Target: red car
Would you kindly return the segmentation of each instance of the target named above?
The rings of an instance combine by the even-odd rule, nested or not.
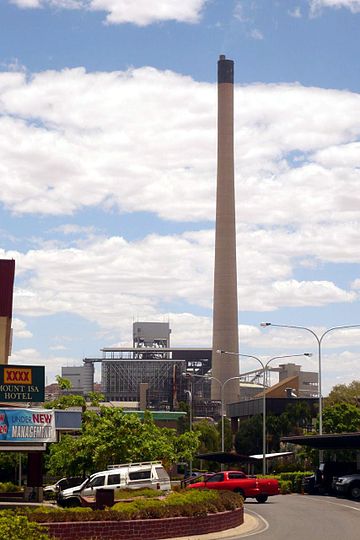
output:
[[[265,503],[269,496],[278,495],[279,493],[279,485],[277,480],[264,478],[259,479],[255,476],[248,476],[244,473],[240,471],[224,471],[212,475],[199,482],[190,483],[187,487],[193,489],[209,489],[228,490],[236,492],[242,495],[244,499],[249,498],[254,498],[260,503]]]

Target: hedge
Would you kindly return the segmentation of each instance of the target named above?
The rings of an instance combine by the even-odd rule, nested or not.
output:
[[[6,510],[4,511],[0,511],[0,540],[50,540],[50,537],[44,527],[29,521],[27,517],[10,510]]]
[[[303,478],[309,476],[313,474],[313,472],[303,472],[299,471],[295,472],[289,472],[285,473],[285,472],[280,474],[278,480],[279,478],[280,490],[283,482],[290,483],[290,492],[297,493],[301,493],[302,486],[302,482]]]
[[[14,484],[11,482],[0,482],[0,492],[3,493],[11,493],[20,492],[21,490],[21,489],[18,485]]]
[[[281,494],[294,493],[301,493],[302,487],[302,482],[303,478],[309,476],[314,473],[310,471],[305,472],[301,471],[296,471],[294,472],[284,472],[277,475],[266,476],[258,475],[258,478],[273,478],[278,480]]]
[[[191,517],[204,516],[210,513],[222,512],[228,510],[233,510],[243,506],[243,498],[238,494],[226,491],[194,490],[186,490],[179,492],[173,492],[164,498],[152,499],[138,498],[130,502],[117,502],[112,508],[104,510],[74,509],[50,509],[43,510],[39,508],[35,511],[28,510],[27,514],[30,521],[40,523],[82,521],[99,521],[104,520],[119,521],[133,519],[152,519],[185,516]]]

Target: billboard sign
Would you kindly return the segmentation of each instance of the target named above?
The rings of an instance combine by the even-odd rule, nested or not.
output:
[[[0,442],[9,442],[14,443],[19,442],[23,443],[26,442],[31,443],[56,442],[55,410],[47,409],[8,409],[4,408],[0,410]]]
[[[44,366],[21,366],[4,364],[0,366],[0,402],[31,402],[36,403],[44,401],[45,374],[45,370]]]

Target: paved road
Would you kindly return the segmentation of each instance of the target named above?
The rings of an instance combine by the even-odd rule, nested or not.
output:
[[[321,496],[293,495],[272,497],[267,503],[262,505],[246,501],[245,508],[250,515],[255,515],[259,520],[258,528],[244,535],[228,538],[227,540],[236,540],[250,536],[264,540],[360,540],[360,503],[345,499]]]

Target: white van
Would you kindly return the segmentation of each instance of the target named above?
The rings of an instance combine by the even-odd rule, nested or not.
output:
[[[149,462],[129,463],[109,466],[107,470],[95,473],[85,480],[81,485],[61,491],[58,495],[57,501],[60,506],[79,506],[81,502],[81,497],[95,497],[97,488],[114,490],[114,498],[116,501],[116,492],[121,489],[131,489],[148,488],[166,491],[171,489],[171,485],[169,476],[160,461]]]

